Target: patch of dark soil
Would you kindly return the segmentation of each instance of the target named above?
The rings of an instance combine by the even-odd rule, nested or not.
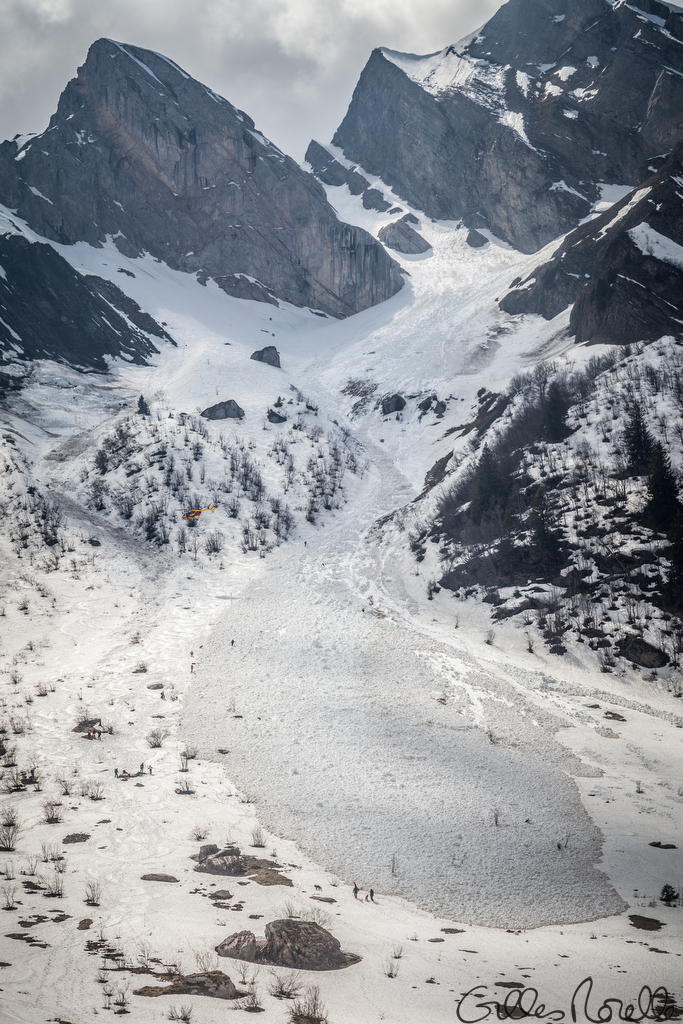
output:
[[[80,843],[88,841],[91,837],[89,834],[83,833],[74,833],[66,836],[62,841],[64,845]]]

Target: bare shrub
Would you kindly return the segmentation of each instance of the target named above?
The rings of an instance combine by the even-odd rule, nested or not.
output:
[[[16,843],[18,839],[20,828],[18,824],[14,825],[0,825],[0,850],[11,852],[16,849]]]
[[[179,1009],[173,1005],[169,1007],[167,1019],[173,1021],[180,1021],[184,1024],[191,1024],[194,1011],[192,1005],[181,1005]]]
[[[493,645],[495,638],[495,631],[492,629],[490,629],[486,632],[484,642],[488,645]]]
[[[393,957],[389,957],[384,961],[383,968],[383,973],[389,978],[396,978],[399,972],[400,966],[397,960]]]
[[[94,880],[86,882],[85,886],[85,904],[92,906],[99,906],[102,893],[102,885],[99,881]]]
[[[190,838],[196,841],[200,841],[205,839],[209,834],[209,826],[197,825],[192,828],[190,835]]]
[[[274,971],[271,971],[272,981],[269,987],[270,994],[279,999],[294,999],[300,994],[302,985],[301,977],[299,973],[291,971],[281,975]]]
[[[197,747],[192,746],[186,744],[183,752],[188,760],[196,759],[198,751]]]
[[[164,739],[166,739],[170,733],[168,729],[164,729],[157,727],[148,734],[146,738],[150,748],[159,748],[162,746]]]
[[[306,988],[303,997],[297,998],[290,1010],[290,1021],[294,1024],[325,1024],[328,1020],[328,1012],[321,1000],[319,986],[313,985]]]
[[[62,795],[67,796],[71,794],[73,784],[72,780],[65,777],[60,777],[55,780],[61,789]]]
[[[181,795],[190,795],[194,794],[195,790],[193,789],[189,779],[184,779],[182,780],[177,780],[177,786],[175,790],[176,794]]]
[[[138,663],[133,671],[134,674],[142,674],[147,673],[148,669],[147,663],[143,661]]]
[[[61,873],[55,872],[51,878],[47,880],[43,892],[43,896],[47,898],[63,898],[63,891],[64,883]]]
[[[184,752],[180,754],[180,772],[188,772],[188,760],[187,756]]]
[[[204,950],[206,951],[195,950],[194,953],[195,960],[198,971],[202,973],[206,973],[214,971],[218,969],[218,958],[213,952]]]
[[[252,841],[251,845],[256,848],[264,848],[266,845],[266,834],[259,824],[252,831],[251,837]]]
[[[207,534],[205,542],[205,550],[207,554],[218,554],[223,550],[225,538],[221,531],[212,531]]]
[[[52,824],[61,822],[63,817],[62,805],[59,801],[47,799],[42,803],[43,815],[43,820],[47,823]]]
[[[16,909],[16,898],[17,886],[6,885],[2,888],[3,904],[4,909],[8,910],[12,910]]]
[[[35,876],[37,868],[38,861],[38,857],[35,855],[30,855],[27,859],[24,868],[22,868],[22,874],[29,876]]]

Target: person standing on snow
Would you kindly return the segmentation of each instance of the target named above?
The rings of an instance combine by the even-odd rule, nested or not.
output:
[[[372,889],[370,889],[369,893],[370,901],[374,903],[374,890]]]
[[[119,779],[119,769],[116,767],[115,766],[114,772],[115,778]]]
[[[359,890],[356,883],[354,882],[353,890],[354,898],[358,900],[358,894]]]

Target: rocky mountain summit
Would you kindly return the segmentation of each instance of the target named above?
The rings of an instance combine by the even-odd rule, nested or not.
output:
[[[409,203],[434,218],[462,220],[473,229],[486,229],[523,252],[531,253],[575,227],[600,197],[600,183],[636,186],[658,168],[683,134],[683,10],[658,0],[643,0],[637,7],[619,0],[509,0],[475,36],[432,55],[422,56],[375,49],[361,75],[347,114],[332,140],[348,160],[358,165],[353,182],[361,192],[360,170],[379,177]],[[338,167],[327,166],[323,173],[340,175]]]
[[[65,89],[47,130],[40,136],[16,139],[0,145],[0,200],[46,239],[67,244],[83,241],[98,246],[110,235],[123,255],[134,256],[147,252],[175,269],[194,274],[204,283],[211,277],[229,295],[316,308],[334,316],[346,316],[389,298],[403,286],[400,270],[381,245],[362,229],[339,222],[319,183],[260,134],[251,118],[158,53],[100,38],[91,46],[84,64]]]

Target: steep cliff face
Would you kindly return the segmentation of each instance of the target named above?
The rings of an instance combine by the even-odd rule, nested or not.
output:
[[[571,232],[549,261],[536,269],[526,280],[513,282],[515,287],[502,299],[501,307],[509,313],[536,312],[550,320],[573,302],[569,325],[577,340],[623,344],[670,335],[683,338],[683,147],[682,143],[671,155],[661,170],[599,217]]]
[[[346,116],[332,142],[368,173],[381,176],[399,195],[434,218],[461,219],[472,228],[486,227],[521,251],[533,252],[576,225],[598,197],[598,182],[635,185],[646,176],[654,158],[669,153],[683,134],[683,13],[672,5],[645,0],[636,7],[618,0],[509,0],[474,38],[426,57],[375,49],[360,78]]]
[[[167,58],[153,52],[103,39],[93,44],[83,65],[64,91],[46,132],[29,140],[6,142],[0,146],[0,199],[47,239],[65,243],[84,241],[97,245],[111,234],[121,252],[132,257],[146,251],[173,267],[215,280],[230,295],[313,306],[336,316],[348,315],[390,297],[403,285],[398,267],[369,233],[339,222],[318,182],[258,133],[251,118],[195,80]]]
[[[145,365],[148,357],[159,352],[152,338],[176,344],[159,324],[113,284],[94,275],[80,275],[51,245],[30,241],[18,233],[8,232],[0,235],[0,362],[29,361],[42,358],[68,363],[80,369],[103,372],[108,369],[107,357],[121,357],[130,362]]]

